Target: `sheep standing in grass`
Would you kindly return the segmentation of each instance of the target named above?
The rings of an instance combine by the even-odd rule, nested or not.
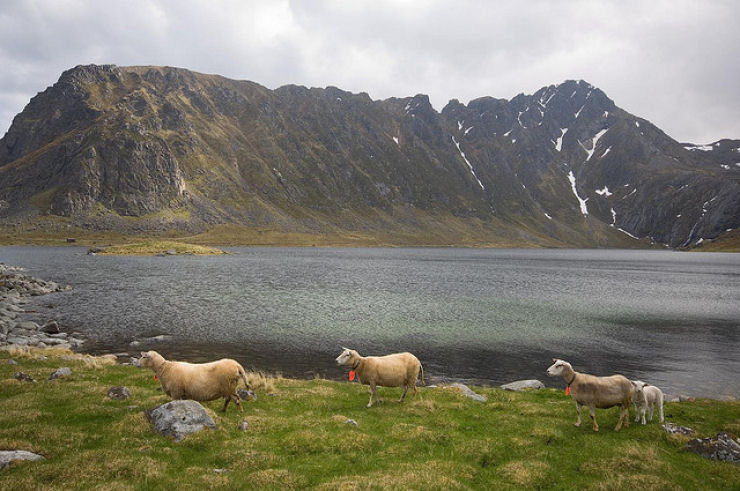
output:
[[[574,371],[570,363],[559,359],[553,359],[554,363],[547,370],[547,376],[562,376],[568,384],[569,391],[575,402],[577,413],[577,419],[575,426],[580,426],[582,407],[588,406],[593,425],[593,430],[597,432],[599,428],[595,418],[595,408],[608,408],[619,405],[621,406],[620,417],[614,431],[619,431],[624,423],[625,427],[629,427],[629,407],[632,401],[634,393],[634,388],[631,382],[625,377],[621,375],[614,375],[606,377],[598,377]]]
[[[421,383],[424,384],[423,369],[420,362],[413,354],[406,352],[377,357],[373,356],[363,357],[355,350],[343,348],[343,352],[336,358],[337,364],[350,367],[355,373],[361,383],[369,386],[370,398],[367,407],[373,406],[373,395],[377,402],[381,402],[376,390],[376,386],[391,387],[404,387],[399,403],[403,401],[409,387],[413,388],[413,395],[415,399],[417,378],[421,373]]]
[[[641,381],[633,381],[632,383],[635,389],[634,405],[636,414],[635,422],[641,421],[642,425],[646,424],[645,411],[649,409],[649,421],[652,421],[654,408],[657,404],[660,424],[664,422],[664,416],[663,409],[664,397],[662,391],[657,387]]]
[[[210,401],[223,397],[225,402],[221,411],[225,412],[229,402],[233,400],[241,412],[242,410],[241,402],[236,390],[240,379],[244,381],[245,386],[250,389],[244,368],[237,362],[231,359],[223,359],[209,363],[195,364],[185,362],[169,361],[155,351],[141,352],[141,365],[152,369],[161,383],[162,388],[165,393],[174,399],[191,399],[197,401]]]

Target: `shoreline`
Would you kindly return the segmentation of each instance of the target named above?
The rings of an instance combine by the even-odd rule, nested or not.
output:
[[[48,348],[67,349],[71,351],[90,354],[86,348],[86,340],[83,334],[76,332],[68,332],[53,319],[46,319],[43,324],[23,319],[27,314],[38,313],[34,311],[28,311],[23,307],[30,302],[31,297],[71,291],[72,287],[68,285],[63,286],[53,281],[47,281],[24,274],[25,269],[0,263],[0,349],[8,350],[12,347],[44,349]],[[526,381],[523,379],[513,380],[503,384],[491,383],[480,384],[481,380],[469,380],[462,378],[430,376],[429,380],[446,385],[456,383],[468,384],[491,388],[504,388],[504,386]],[[737,401],[737,396],[717,395],[698,398],[687,394],[665,394],[666,402],[683,402],[698,399],[706,399],[724,402]],[[128,345],[136,351],[148,344],[160,344],[167,339],[167,334],[134,341]],[[127,362],[136,357],[137,353],[131,354],[129,349],[124,352],[108,353],[100,356],[114,356]],[[92,352],[96,351],[94,346],[90,346]],[[157,341],[154,343],[147,343],[147,341]],[[298,379],[302,377],[292,377]]]

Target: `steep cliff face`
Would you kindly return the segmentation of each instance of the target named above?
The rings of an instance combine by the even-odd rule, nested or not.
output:
[[[723,141],[707,148],[677,143],[650,123],[618,108],[603,92],[582,81],[570,81],[509,100],[482,98],[465,105],[453,100],[438,114],[424,95],[378,101],[332,87],[322,89],[288,86],[271,91],[257,84],[167,67],[79,66],[64,73],[56,84],[34,97],[0,141],[0,220],[29,220],[38,215],[59,216],[94,227],[173,227],[196,229],[218,222],[308,231],[422,229],[451,223],[445,241],[452,242],[459,231],[477,230],[478,236],[505,234],[526,243],[548,245],[629,245],[633,235],[676,246],[715,236],[738,226],[740,159],[737,141]]]

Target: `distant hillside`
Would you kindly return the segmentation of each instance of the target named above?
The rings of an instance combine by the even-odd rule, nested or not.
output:
[[[60,224],[133,233],[170,230],[193,234],[220,223],[304,233],[356,233],[405,237],[404,243],[558,246],[637,246],[654,242],[676,247],[716,238],[740,225],[740,140],[725,140],[706,146],[678,143],[649,122],[619,109],[602,91],[583,81],[569,81],[508,100],[483,97],[464,105],[454,100],[437,113],[424,95],[378,101],[332,87],[322,89],[288,86],[270,90],[257,84],[167,67],[79,66],[63,73],[58,82],[33,98],[0,141],[0,224],[36,223],[42,228]]]

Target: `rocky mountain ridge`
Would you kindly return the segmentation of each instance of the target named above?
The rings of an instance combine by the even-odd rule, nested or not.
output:
[[[425,95],[374,101],[366,94],[353,94],[331,86],[324,89],[286,86],[271,90],[254,83],[166,67],[126,67],[89,65],[65,71],[57,83],[35,96],[0,140],[0,221],[8,223],[55,218],[90,228],[141,231],[172,228],[195,233],[219,222],[303,232],[352,231],[427,234],[440,243],[454,243],[463,234],[480,242],[579,247],[636,245],[636,237],[675,247],[714,238],[740,225],[740,140],[724,140],[708,146],[678,143],[649,122],[622,110],[600,90],[583,81],[568,81],[508,100],[483,97],[464,105],[453,99],[438,113]]]

